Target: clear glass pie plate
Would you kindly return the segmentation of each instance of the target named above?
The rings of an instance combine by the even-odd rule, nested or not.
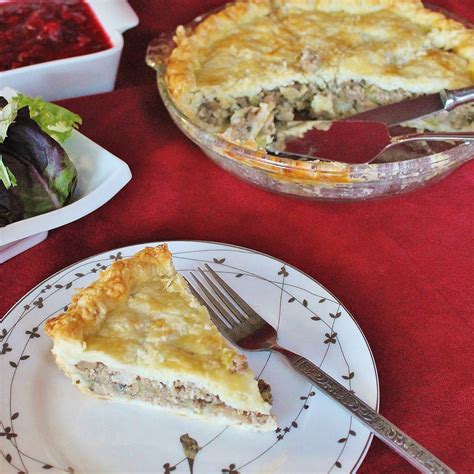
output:
[[[418,149],[400,147],[395,153],[382,158],[380,162],[358,165],[345,164],[334,161],[301,161],[280,157],[263,150],[252,150],[232,143],[198,125],[180,111],[169,94],[165,78],[168,59],[175,46],[172,33],[166,33],[155,39],[149,45],[146,58],[147,64],[157,71],[157,84],[160,95],[172,119],[185,135],[198,145],[215,163],[240,178],[244,180],[273,192],[317,200],[362,200],[395,195],[418,189],[443,178],[474,157],[474,144],[463,143],[455,146],[444,143],[438,148],[423,146]],[[185,28],[192,29],[208,15],[202,15]]]

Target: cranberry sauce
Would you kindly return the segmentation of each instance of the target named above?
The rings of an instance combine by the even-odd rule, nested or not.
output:
[[[12,69],[49,61],[88,54],[104,50],[112,47],[111,42],[88,4],[81,0],[56,0],[38,1],[34,0],[0,3],[0,71]]]

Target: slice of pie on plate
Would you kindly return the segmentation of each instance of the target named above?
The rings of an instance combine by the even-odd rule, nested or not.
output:
[[[245,356],[236,352],[226,341],[211,321],[207,309],[200,304],[190,292],[186,281],[174,268],[171,254],[166,244],[151,248],[146,248],[130,258],[115,262],[99,276],[98,280],[75,294],[66,312],[47,321],[45,328],[54,343],[52,351],[58,365],[81,391],[98,397],[169,409],[179,414],[188,415],[219,423],[267,432],[276,428],[275,417],[270,413],[271,397],[268,385],[255,379]]]

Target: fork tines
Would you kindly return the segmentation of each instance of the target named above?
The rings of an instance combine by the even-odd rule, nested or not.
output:
[[[262,318],[211,268],[208,264],[205,264],[205,270],[198,268],[201,280],[192,272],[191,275],[205,298],[202,297],[196,289],[188,282],[191,290],[198,300],[208,308],[211,319],[218,328],[224,335],[236,337],[235,331],[240,329],[243,332],[248,332],[264,322]],[[207,283],[208,287],[201,281],[202,280]]]

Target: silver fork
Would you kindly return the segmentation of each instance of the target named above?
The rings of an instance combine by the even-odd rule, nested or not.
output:
[[[441,473],[454,473],[454,471],[414,440],[331,377],[318,367],[305,358],[279,346],[277,342],[277,331],[254,311],[209,265],[205,264],[207,274],[200,267],[198,270],[201,276],[201,280],[192,272],[191,274],[205,298],[188,282],[191,291],[202,304],[207,307],[212,320],[223,335],[234,344],[245,350],[268,351],[275,351],[285,356],[293,368],[305,376],[319,389],[326,395],[338,403],[392,449],[415,467],[422,472]],[[212,290],[208,290],[202,279]]]

